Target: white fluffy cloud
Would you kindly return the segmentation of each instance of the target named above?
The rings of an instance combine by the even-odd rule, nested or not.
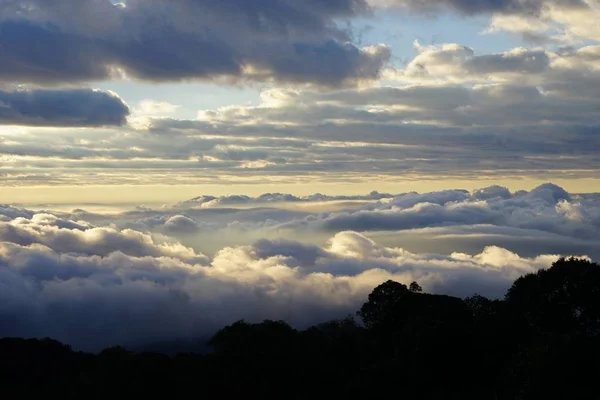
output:
[[[176,258],[189,263],[206,263],[206,257],[193,251],[172,240],[161,241],[146,234],[128,229],[118,231],[110,227],[93,227],[85,222],[62,220],[53,215],[47,214],[36,214],[29,218],[20,217],[8,222],[0,222],[0,241],[13,243],[23,246],[29,246],[35,244],[46,246],[60,253],[72,253],[76,254],[104,256],[117,252],[136,257],[169,257]]]

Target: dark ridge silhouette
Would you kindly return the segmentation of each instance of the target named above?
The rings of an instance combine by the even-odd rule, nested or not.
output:
[[[208,342],[210,352],[198,343],[165,343],[156,347],[174,350],[197,345],[198,353],[185,352],[169,355],[154,351],[130,351],[121,347],[108,348],[96,355],[73,351],[70,347],[50,339],[0,338],[0,383],[7,398],[56,395],[63,399],[138,398],[145,396],[176,398],[202,397],[274,399],[311,399],[395,397],[413,399],[598,399],[597,377],[600,370],[600,265],[583,259],[562,258],[549,268],[516,279],[503,300],[492,300],[477,294],[465,299],[424,293],[415,281],[408,286],[392,281],[385,282],[374,289],[355,317],[349,316],[298,331],[283,321],[246,322],[242,320],[221,329]]]
[[[215,350],[207,344],[211,338],[199,338],[194,340],[176,340],[156,342],[136,347],[129,347],[128,349],[136,353],[160,353],[172,356],[182,353],[206,354],[211,353]]]

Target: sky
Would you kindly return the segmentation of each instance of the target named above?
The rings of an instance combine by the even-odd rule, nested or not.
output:
[[[546,267],[561,256],[600,258],[600,49],[600,0],[124,0],[0,0],[0,336],[53,337],[83,349],[204,336],[235,320],[285,319],[297,328],[354,312],[376,285],[390,278],[407,284],[416,279],[426,291],[462,296],[478,293],[499,299],[517,276]]]
[[[147,202],[178,201],[197,194],[259,194],[266,191],[348,193],[363,193],[375,189],[397,192],[459,187],[470,190],[497,184],[519,191],[551,181],[574,192],[600,192],[598,127],[600,50],[595,22],[599,12],[598,0],[439,0],[428,2],[413,0],[266,0],[186,1],[134,0],[118,3],[105,0],[1,0],[0,5],[0,105],[0,194],[4,202],[35,203],[95,202]]]

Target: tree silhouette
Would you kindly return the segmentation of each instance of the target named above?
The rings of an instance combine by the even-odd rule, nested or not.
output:
[[[360,317],[367,328],[372,329],[376,329],[389,323],[394,317],[394,307],[399,301],[410,293],[406,285],[390,280],[388,280],[374,289],[368,297],[368,300],[357,313]]]
[[[515,281],[506,294],[506,301],[527,319],[531,326],[542,331],[563,332],[577,331],[584,333],[600,333],[600,266],[585,259],[573,258],[568,259],[562,258],[557,261],[548,269],[543,269],[519,278]]]
[[[284,348],[289,348],[293,341],[296,339],[297,331],[291,328],[288,324],[283,321],[278,321],[266,320],[260,323],[254,324],[240,320],[231,325],[225,327],[218,331],[209,341],[209,345],[219,352],[223,353],[234,354],[237,356],[254,356],[269,353],[274,354],[280,351]]]
[[[421,292],[423,291],[422,287],[415,281],[413,281],[409,286],[409,290],[416,293]]]

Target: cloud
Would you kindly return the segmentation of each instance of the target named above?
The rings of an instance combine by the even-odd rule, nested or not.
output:
[[[429,248],[428,237],[438,229],[447,229],[441,239],[451,237],[464,243],[477,242],[478,246],[466,248],[471,252],[480,251],[486,245],[500,243],[511,251],[528,252],[521,244],[509,237],[526,236],[528,241],[537,236],[535,247],[539,253],[561,250],[561,255],[574,251],[597,255],[593,240],[600,236],[600,209],[596,198],[583,195],[572,195],[556,185],[545,184],[528,191],[510,192],[506,187],[494,186],[469,192],[465,190],[449,190],[427,193],[408,193],[382,196],[378,194],[347,196],[292,196],[289,201],[259,202],[259,199],[272,198],[270,193],[260,196],[205,196],[155,209],[123,213],[114,217],[93,219],[95,223],[111,223],[122,229],[133,229],[170,235],[175,237],[201,252],[213,255],[223,244],[236,245],[263,238],[275,239],[283,237],[320,243],[333,233],[343,230],[362,232],[370,236],[390,238],[393,245],[396,236],[410,251],[439,251],[439,241]],[[471,227],[474,231],[468,232],[464,227]],[[445,251],[453,250],[444,245]]]
[[[33,211],[8,205],[0,205],[0,221],[10,221],[17,218],[31,218],[35,213]]]
[[[519,48],[496,54],[476,54],[474,49],[458,44],[423,46],[416,42],[417,56],[403,69],[390,72],[389,77],[405,84],[400,86],[367,88],[362,90],[349,90],[323,93],[272,89],[261,94],[262,104],[255,106],[230,106],[201,112],[197,119],[206,125],[190,123],[190,128],[226,132],[233,136],[236,126],[245,129],[262,128],[266,135],[294,129],[296,134],[330,139],[325,128],[333,126],[343,126],[348,129],[361,124],[375,124],[396,129],[396,136],[387,137],[385,131],[361,136],[363,140],[395,142],[404,130],[416,126],[426,129],[485,127],[490,130],[504,126],[535,126],[546,125],[548,121],[574,126],[578,122],[582,124],[598,124],[597,116],[591,111],[598,106],[591,89],[600,86],[597,46],[586,46],[571,52],[557,52]],[[174,128],[185,129],[185,125],[172,124]],[[169,125],[169,121],[161,121],[157,124]]]
[[[326,196],[321,194],[298,196],[288,194],[268,193],[255,197],[244,195],[215,197],[206,195],[158,208],[149,208],[112,215],[92,214],[79,211],[60,214],[60,228],[85,223],[93,227],[108,226],[112,229],[135,230],[171,235],[180,239],[199,236],[203,239],[191,247],[201,246],[206,237],[221,237],[223,243],[230,236],[255,232],[254,239],[260,239],[260,234],[272,237],[279,235],[327,235],[343,230],[363,232],[391,232],[421,230],[426,228],[471,226],[505,228],[527,231],[560,235],[565,240],[572,238],[591,240],[600,236],[600,210],[597,197],[589,195],[570,194],[557,185],[546,183],[527,191],[511,192],[503,186],[493,186],[472,191],[456,189],[425,193],[382,194],[374,191],[367,195]],[[33,218],[38,225],[41,221],[54,221],[48,214],[14,210],[9,213],[21,225]]]
[[[390,49],[382,45],[360,48],[351,43],[351,34],[338,27],[335,21],[347,19],[368,12],[368,7],[363,0],[339,0],[326,4],[316,1],[264,0],[250,3],[239,0],[216,2],[208,0],[188,0],[176,2],[132,0],[127,2],[125,7],[113,5],[110,1],[85,0],[78,3],[64,0],[50,3],[40,0],[28,0],[19,2],[9,1],[1,6],[0,34],[5,38],[0,59],[3,65],[0,79],[44,84],[71,83],[108,78],[122,75],[148,81],[176,81],[192,79],[221,79],[295,82],[329,86],[356,84],[363,80],[376,79],[390,57]]]
[[[505,188],[493,187],[476,191],[472,194],[463,190],[445,191],[422,194],[412,193],[400,195],[383,203],[368,205],[358,210],[324,213],[316,217],[312,216],[282,224],[281,228],[297,229],[301,227],[311,229],[324,229],[331,232],[343,230],[366,231],[404,230],[457,225],[491,225],[530,229],[559,234],[569,237],[588,239],[600,237],[600,214],[597,202],[583,199],[573,199],[564,189],[552,184],[544,184],[528,192],[524,191],[510,194]]]
[[[1,135],[0,144],[9,166],[2,180],[11,185],[80,184],[84,182],[101,185],[140,182],[148,184],[173,184],[173,175],[163,173],[167,169],[177,171],[177,183],[186,184],[283,183],[395,181],[400,174],[405,180],[494,178],[505,180],[516,176],[543,181],[554,179],[593,178],[600,164],[596,149],[600,146],[599,125],[600,53],[596,45],[551,50],[518,48],[492,54],[481,53],[470,47],[455,43],[426,46],[416,43],[417,54],[404,68],[385,70],[391,86],[383,85],[350,89],[316,90],[304,87],[264,89],[256,104],[233,105],[200,111],[195,120],[181,120],[167,114],[174,106],[160,103],[146,103],[132,110],[131,125],[117,129],[96,129],[92,132],[49,132],[40,128],[21,131],[18,135]]]
[[[219,203],[214,196],[202,196],[192,200],[158,208],[127,212],[113,216],[88,216],[80,213],[64,215],[63,219],[84,219],[98,225],[110,225],[122,229],[130,229],[173,236],[199,252],[213,255],[224,246],[243,245],[264,238],[272,239],[285,238],[320,244],[330,235],[341,230],[349,230],[361,232],[375,238],[384,238],[387,245],[402,243],[407,250],[419,252],[453,252],[452,242],[468,253],[480,252],[486,245],[498,245],[520,254],[533,255],[558,251],[560,254],[583,253],[597,257],[599,253],[594,241],[600,234],[600,211],[597,198],[587,195],[572,195],[555,185],[544,184],[530,191],[519,191],[512,193],[504,187],[494,186],[469,192],[465,190],[449,190],[427,193],[408,193],[385,196],[379,199],[340,201],[337,196],[331,196],[330,200],[308,201],[321,196],[305,196],[289,201],[265,202],[257,203],[256,199],[272,196],[234,196],[244,203]],[[340,196],[354,199],[368,196]],[[521,237],[522,241],[513,239]]]
[[[387,279],[396,279],[405,283],[417,278],[426,290],[459,294],[475,290],[499,295],[517,275],[545,266],[557,257],[541,256],[534,259],[524,259],[502,249],[490,248],[480,255],[420,256],[399,249],[382,247],[357,233],[343,232],[334,236],[326,247],[318,248],[297,243],[260,241],[256,245],[222,249],[208,266],[190,265],[174,258],[134,257],[115,252],[102,257],[59,253],[43,245],[22,246],[5,242],[0,243],[0,322],[0,335],[37,336],[51,336],[80,348],[95,350],[113,344],[138,345],[153,341],[177,338],[206,337],[222,326],[240,318],[255,320],[266,318],[283,318],[300,327],[356,311],[373,287]]]
[[[502,15],[494,15],[487,32],[494,32],[505,31],[519,34],[526,40],[543,44],[551,43],[566,44],[578,43],[590,40],[596,41],[600,40],[600,36],[594,24],[600,14],[600,4],[595,0],[577,0],[573,1],[541,1],[536,14],[519,14],[515,13]]]
[[[409,7],[416,10],[425,11],[430,11],[442,8],[451,9],[466,14],[474,14],[495,12],[519,14],[538,13],[546,6],[550,4],[558,3],[570,8],[584,8],[587,4],[585,0],[496,0],[435,0],[431,1],[417,0],[373,0],[372,3],[376,5],[397,5]]]
[[[132,230],[127,229],[119,231],[109,227],[94,227],[83,221],[63,220],[53,215],[45,214],[35,214],[30,218],[19,217],[9,222],[0,222],[0,240],[17,244],[23,246],[38,244],[49,247],[61,253],[72,253],[88,255],[104,256],[116,252],[135,257],[168,257],[177,258],[192,263],[205,263],[207,259],[204,255],[195,253],[194,251],[166,238],[158,238]]]
[[[466,15],[493,14],[489,32],[510,30],[541,42],[546,34],[555,34],[549,41],[570,42],[581,39],[598,39],[594,24],[599,11],[595,0],[519,0],[491,1],[441,0],[426,2],[419,0],[337,0],[326,6],[320,1],[275,0],[252,1],[252,6],[241,0],[212,1],[208,0],[186,0],[171,4],[162,0],[154,1],[132,0],[125,6],[113,4],[106,0],[62,1],[49,2],[41,0],[11,1],[0,5],[0,33],[5,38],[0,59],[3,65],[0,77],[3,81],[46,85],[69,84],[123,77],[153,82],[192,80],[208,80],[220,83],[257,82],[307,84],[319,87],[360,86],[363,82],[377,80],[391,59],[391,48],[378,42],[363,46],[356,43],[357,34],[350,23],[355,19],[370,16],[373,9],[383,5],[404,6],[418,12],[425,12],[454,10]],[[555,26],[563,28],[558,33]]]
[[[196,232],[199,228],[198,224],[192,219],[188,217],[181,215],[176,215],[171,217],[165,222],[163,226],[167,231],[177,233],[191,233]]]
[[[193,198],[183,202],[177,203],[174,207],[188,208],[189,207],[199,207],[204,208],[243,205],[264,205],[282,203],[300,203],[323,202],[350,201],[371,201],[392,198],[394,195],[373,191],[366,195],[345,195],[331,196],[318,193],[305,196],[297,196],[287,193],[265,193],[256,197],[244,195],[231,195],[218,197],[206,195]]]
[[[540,254],[555,253],[564,255],[579,254],[586,254],[595,260],[600,259],[600,251],[594,238],[579,238],[566,236],[562,234],[547,232],[541,230],[486,224],[476,225],[452,225],[402,230],[367,232],[362,233],[380,243],[390,247],[400,243],[406,249],[416,253],[435,253],[450,254],[454,252],[477,254],[488,246],[493,245],[507,249],[524,257],[535,257]]]
[[[376,6],[395,6],[406,7],[418,12],[426,12],[428,13],[445,10],[451,10],[460,12],[469,15],[481,13],[500,12],[512,10],[538,10],[544,0],[477,0],[473,1],[465,0],[435,0],[431,1],[417,0],[371,0],[370,3]]]
[[[497,185],[475,190],[472,195],[474,199],[481,200],[488,200],[492,199],[497,198],[507,199],[511,197],[511,192],[507,188],[500,186]]]
[[[244,196],[245,208],[232,208],[228,205],[205,207],[185,203],[153,209],[147,207],[118,214],[89,213],[79,209],[68,212],[35,211],[3,206],[0,211],[0,336],[52,337],[89,351],[117,344],[132,346],[172,339],[204,338],[235,320],[283,319],[300,328],[355,312],[375,286],[390,278],[407,284],[416,279],[426,291],[461,296],[477,293],[500,298],[512,281],[521,275],[548,266],[561,255],[599,255],[596,242],[600,236],[600,208],[597,195],[574,195],[553,184],[545,184],[531,190],[512,193],[498,185],[474,191],[450,190],[427,193],[406,193],[387,197],[373,192],[368,202],[361,202],[343,211],[291,211],[279,206],[337,202],[335,197],[325,201],[321,196],[291,197],[274,193],[256,197]],[[251,203],[261,198],[278,200],[266,205]],[[206,254],[200,250],[208,243],[215,248]]]
[[[536,85],[545,89],[564,81],[567,74],[571,76],[575,82],[588,78],[598,78],[594,72],[598,59],[596,52],[597,45],[590,45],[568,51],[557,52],[539,49],[515,48],[501,53],[489,54],[479,54],[472,48],[455,43],[425,46],[416,41],[414,45],[418,53],[407,65],[404,69],[396,71],[390,76],[405,82],[460,83],[468,83],[509,84],[519,82],[524,83],[528,86]],[[591,69],[592,75],[584,74]]]
[[[170,114],[174,113],[180,106],[178,105],[171,104],[167,102],[156,101],[149,99],[147,99],[140,102],[139,106],[133,110],[137,113],[135,114],[152,116]]]
[[[11,92],[0,91],[0,124],[7,125],[49,126],[60,127],[86,126],[90,127],[116,125],[121,125],[125,124],[130,111],[128,107],[120,97],[113,92],[85,89],[75,90],[22,90]]]

